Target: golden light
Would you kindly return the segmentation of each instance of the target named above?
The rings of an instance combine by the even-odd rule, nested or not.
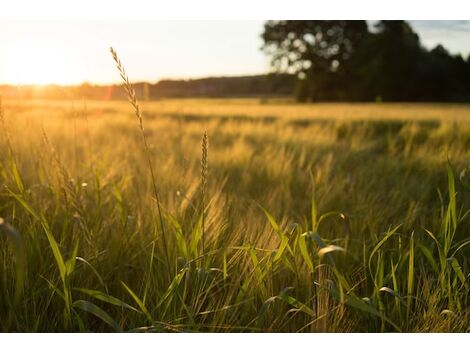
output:
[[[83,68],[78,63],[78,61],[70,47],[65,48],[50,42],[46,39],[38,41],[31,40],[31,42],[25,41],[13,44],[6,53],[7,57],[6,60],[9,61],[9,67],[14,67],[13,72],[10,71],[11,83],[20,84],[33,84],[37,85],[54,84],[59,84],[63,85],[72,84],[78,84],[83,82],[84,75]]]

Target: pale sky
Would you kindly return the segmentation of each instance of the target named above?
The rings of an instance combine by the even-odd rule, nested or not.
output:
[[[108,49],[111,44],[116,49],[132,81],[148,81],[153,82],[166,78],[196,78],[210,76],[235,75],[247,75],[265,73],[269,71],[269,60],[260,49],[262,42],[260,37],[263,27],[263,21],[141,21],[125,22],[120,21],[98,22],[33,22],[1,21],[0,26],[0,83],[26,84],[35,83],[79,84],[85,81],[93,83],[118,83],[119,78]],[[429,48],[441,43],[453,53],[461,53],[466,57],[470,52],[470,21],[411,21],[413,27],[419,34],[424,45]]]

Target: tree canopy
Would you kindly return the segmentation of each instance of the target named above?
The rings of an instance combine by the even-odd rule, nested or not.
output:
[[[455,101],[470,100],[470,59],[465,60],[459,55],[452,55],[441,45],[429,51],[422,46],[418,35],[406,21],[380,21],[370,29],[365,21],[323,21],[313,20],[301,21],[287,20],[285,21],[266,21],[262,35],[264,43],[263,50],[272,58],[272,66],[275,71],[295,74],[299,77],[296,93],[298,100],[325,101],[369,101],[374,100],[397,101]]]

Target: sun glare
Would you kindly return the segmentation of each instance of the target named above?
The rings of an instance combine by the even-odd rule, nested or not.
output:
[[[51,43],[43,42],[29,42],[16,43],[11,49],[8,54],[8,60],[12,62],[8,65],[15,68],[11,75],[13,84],[32,84],[36,85],[57,84],[67,85],[68,84],[77,84],[82,83],[84,79],[83,70],[79,65],[76,65],[76,58],[73,57],[73,52],[68,48],[62,48]]]

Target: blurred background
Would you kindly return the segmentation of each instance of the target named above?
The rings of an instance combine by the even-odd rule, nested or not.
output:
[[[109,46],[114,46],[127,66],[140,99],[151,100],[161,98],[202,97],[227,97],[294,98],[299,101],[411,101],[470,102],[470,21],[325,21],[309,20],[305,21],[100,21],[0,21],[0,39],[2,43],[2,54],[0,58],[0,90],[5,97],[24,99],[88,99],[105,100],[125,98],[121,89],[114,89],[119,82],[108,52]]]

